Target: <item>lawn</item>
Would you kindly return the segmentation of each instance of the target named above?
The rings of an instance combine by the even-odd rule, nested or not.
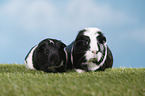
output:
[[[25,65],[13,64],[0,64],[0,96],[145,96],[145,68],[116,68],[108,69],[104,71],[94,72],[79,73],[75,72],[59,73],[46,73],[41,71],[29,70],[25,68]]]

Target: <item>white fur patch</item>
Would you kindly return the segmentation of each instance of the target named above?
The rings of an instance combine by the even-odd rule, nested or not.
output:
[[[85,55],[86,56],[86,60],[89,61],[91,60],[89,59],[94,59],[94,58],[99,62],[103,54],[100,52],[99,52],[96,54],[92,53],[91,51],[87,51]]]
[[[88,70],[93,71],[94,71],[100,68],[104,63],[107,57],[107,46],[105,42],[104,46],[105,44],[105,55],[102,62],[98,65],[95,65],[97,64],[90,62],[86,62],[89,64],[87,64],[88,66]]]
[[[55,43],[51,40],[48,41],[53,44]]]
[[[101,58],[102,56],[102,53],[99,52],[98,53],[99,49],[99,48],[97,44],[98,43],[96,37],[100,34],[96,33],[101,30],[97,28],[85,28],[86,32],[85,30],[84,35],[89,37],[90,39],[90,46],[89,44],[90,48],[86,53],[85,55],[88,62],[91,58],[96,58],[98,62]],[[92,53],[92,51],[98,52],[97,54]]]
[[[68,61],[68,55],[66,49],[65,50],[66,46],[64,49],[66,60],[65,64],[66,63],[67,65]]]
[[[88,70],[93,71],[99,69],[101,65],[102,66],[103,65],[106,59],[107,55],[107,46],[105,42],[104,46],[105,44],[105,55],[102,62],[98,65],[94,64],[96,63],[91,62],[92,59],[96,59],[98,62],[102,59],[100,58],[104,55],[100,52],[97,51],[99,51],[99,46],[97,45],[98,41],[97,41],[96,37],[100,35],[96,32],[100,31],[100,29],[96,28],[85,28],[86,32],[85,30],[84,35],[89,37],[90,39],[90,46],[89,44],[90,48],[89,51],[88,49],[85,55],[86,57],[87,62],[83,64],[86,64],[88,66]],[[96,52],[99,52],[97,54],[94,54],[93,51]]]
[[[33,68],[33,63],[32,58],[34,50],[38,47],[36,45],[31,51],[28,56],[24,62],[26,64],[26,68],[30,69],[34,69],[35,70],[34,66]]]
[[[88,70],[94,71],[100,67],[95,65],[97,64],[91,62],[89,63],[88,64]]]
[[[75,69],[76,72],[81,73],[86,72],[84,70],[80,69]]]

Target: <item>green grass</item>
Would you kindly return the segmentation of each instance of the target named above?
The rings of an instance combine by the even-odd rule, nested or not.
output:
[[[25,65],[7,64],[0,64],[0,96],[145,96],[145,68],[116,68],[108,69],[102,72],[91,72],[81,73],[81,74],[76,72],[58,73],[47,73],[40,71],[29,70],[25,68]]]

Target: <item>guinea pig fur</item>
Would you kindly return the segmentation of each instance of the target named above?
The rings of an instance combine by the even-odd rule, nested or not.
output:
[[[28,69],[41,70],[45,72],[64,72],[67,70],[65,69],[66,63],[66,55],[67,57],[65,50],[63,49],[67,46],[65,44],[60,41],[56,40],[57,39],[53,39],[47,38],[49,39],[46,39],[42,41],[37,45],[32,48],[27,55],[25,59],[25,62],[26,66]]]
[[[113,64],[113,57],[111,51],[107,45],[106,41],[106,37],[103,34],[100,29],[96,28],[86,28],[82,30],[78,33],[78,34],[74,42],[73,42],[64,49],[67,51],[69,59],[68,61],[67,68],[70,69],[75,69],[77,72],[82,73],[80,72],[93,71],[99,70],[101,71],[105,70],[107,68],[111,68]]]

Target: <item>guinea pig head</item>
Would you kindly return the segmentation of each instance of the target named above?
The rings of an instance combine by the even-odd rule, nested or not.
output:
[[[64,61],[63,59],[65,54],[63,49],[65,48],[63,47],[67,46],[61,42],[57,40],[51,39],[46,39],[41,42],[39,44],[36,50],[35,51],[35,55],[34,53],[35,58],[34,63],[38,63],[35,65],[38,66],[40,68],[44,66],[44,65],[51,68],[52,67],[59,67]]]
[[[93,67],[89,65],[91,64],[91,63],[96,65],[97,67],[103,59],[105,55],[105,50],[107,46],[106,43],[106,39],[104,35],[102,33],[98,28],[86,28],[82,30],[78,33],[78,34],[75,41],[74,46],[74,50],[73,54],[74,60],[74,66],[77,68],[88,70],[94,70],[97,68],[93,69]]]

